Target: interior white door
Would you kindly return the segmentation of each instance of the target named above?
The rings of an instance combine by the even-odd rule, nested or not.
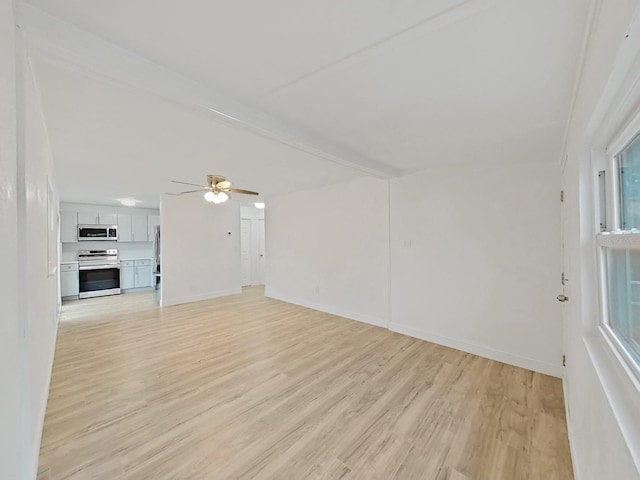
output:
[[[574,339],[569,336],[569,332],[576,330],[569,326],[573,318],[579,318],[580,314],[576,310],[575,294],[577,286],[575,280],[578,274],[576,267],[580,261],[578,257],[580,249],[576,246],[575,232],[579,232],[579,223],[580,213],[578,209],[578,202],[574,199],[578,198],[578,181],[573,179],[579,179],[578,166],[574,162],[569,165],[563,162],[561,173],[562,200],[561,205],[561,268],[558,300],[562,302],[562,323],[563,353],[562,362],[564,366],[572,360],[566,357],[567,349]],[[569,381],[569,378],[565,377],[565,395],[568,400],[573,394],[573,383]],[[568,173],[565,169],[571,169]]]
[[[265,263],[266,259],[265,238],[265,219],[258,219],[258,255],[257,284],[263,285],[265,282]]]
[[[241,252],[242,286],[246,286],[251,285],[251,269],[252,265],[251,261],[252,231],[252,224],[251,219],[245,218],[241,218],[240,232]]]

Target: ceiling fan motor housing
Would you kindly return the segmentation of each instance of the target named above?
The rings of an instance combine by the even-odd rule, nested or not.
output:
[[[212,187],[216,186],[219,183],[225,181],[226,177],[219,175],[207,175],[208,184]]]

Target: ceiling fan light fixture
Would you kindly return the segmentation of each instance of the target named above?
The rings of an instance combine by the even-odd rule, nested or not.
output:
[[[255,201],[254,206],[259,209],[264,209],[265,207],[265,203],[261,202],[256,202]]]
[[[136,199],[129,197],[125,198],[119,199],[120,203],[124,206],[127,206],[132,207],[136,205],[137,201]]]
[[[219,192],[209,191],[204,194],[205,201],[206,200],[212,203],[217,204],[225,202],[229,199],[229,195],[228,194],[224,192]]]

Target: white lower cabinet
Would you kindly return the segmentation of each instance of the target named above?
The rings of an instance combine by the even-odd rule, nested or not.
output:
[[[79,292],[78,264],[62,264],[60,267],[60,281],[61,297],[77,296]]]
[[[141,260],[126,260],[120,262],[120,289],[144,288],[148,288],[152,286],[152,275],[153,261],[149,259],[145,259]]]
[[[151,277],[152,277],[152,260],[136,260],[134,268],[135,270],[135,280],[136,288],[151,287],[152,285]]]
[[[120,261],[120,289],[130,289],[135,288],[134,277],[134,260],[129,260],[125,261]]]

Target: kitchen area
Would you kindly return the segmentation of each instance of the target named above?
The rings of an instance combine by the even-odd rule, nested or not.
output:
[[[72,203],[60,203],[60,295],[63,303],[74,300],[142,291],[155,291],[156,302],[159,302],[160,270],[160,219],[159,210],[123,206],[78,204]]]

